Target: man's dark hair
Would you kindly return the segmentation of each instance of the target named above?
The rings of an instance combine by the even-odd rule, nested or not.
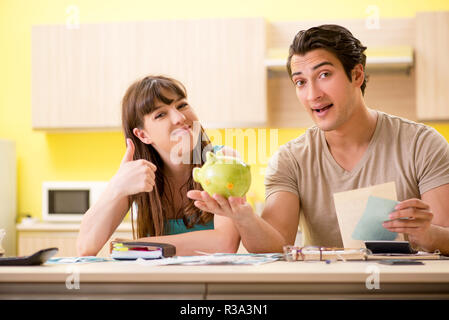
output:
[[[304,55],[310,51],[317,49],[324,49],[334,54],[342,64],[349,80],[352,81],[351,76],[351,72],[357,64],[361,64],[365,72],[366,55],[363,52],[368,48],[363,46],[360,41],[353,36],[351,32],[342,26],[329,24],[331,25],[322,25],[317,27],[313,27],[307,30],[302,30],[297,33],[289,49],[289,54],[287,64],[287,68],[290,79],[292,75],[291,66],[291,60],[294,55]],[[365,79],[361,86],[362,96],[364,93],[367,80],[366,72]]]

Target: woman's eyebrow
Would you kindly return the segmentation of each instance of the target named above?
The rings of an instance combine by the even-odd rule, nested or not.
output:
[[[174,103],[176,103],[183,100],[186,100],[186,97],[179,96],[178,98],[173,99],[169,99],[164,97],[164,101],[162,101],[163,105],[155,105],[154,111],[156,111],[158,109]],[[160,100],[159,102],[161,102]]]

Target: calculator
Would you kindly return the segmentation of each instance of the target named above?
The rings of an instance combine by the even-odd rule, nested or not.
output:
[[[58,252],[58,248],[49,248],[40,250],[33,254],[28,256],[12,257],[0,257],[0,266],[25,266],[40,265],[44,263]]]
[[[364,241],[366,248],[370,250],[374,254],[414,254],[418,252],[413,249],[408,241]]]

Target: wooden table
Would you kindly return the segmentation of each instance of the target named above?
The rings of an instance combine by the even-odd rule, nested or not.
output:
[[[0,267],[0,299],[155,299],[314,299],[343,299],[414,298],[424,299],[449,298],[449,260],[424,261],[425,265],[397,266],[382,265],[374,261],[340,262],[326,263],[321,261],[311,262],[290,262],[280,261],[254,266],[232,265],[197,266],[145,266],[134,262],[112,261],[83,264],[48,264],[41,266],[19,267]]]

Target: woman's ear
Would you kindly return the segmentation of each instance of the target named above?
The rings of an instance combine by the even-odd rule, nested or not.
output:
[[[148,135],[144,130],[136,128],[133,129],[133,134],[140,140],[145,144],[151,144],[152,142],[152,141]]]

